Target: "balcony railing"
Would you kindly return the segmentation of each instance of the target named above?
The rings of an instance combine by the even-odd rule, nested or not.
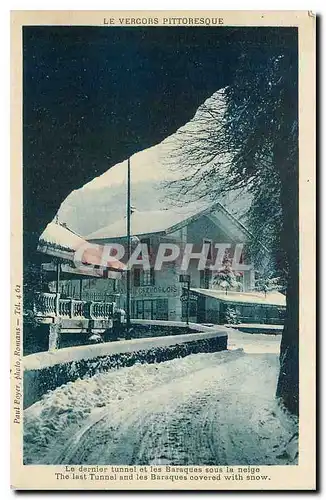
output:
[[[114,302],[91,301],[85,301],[68,298],[60,298],[60,294],[50,293],[38,293],[35,298],[34,305],[34,310],[37,317],[52,317],[90,319],[105,319],[112,318],[114,310],[115,304]]]

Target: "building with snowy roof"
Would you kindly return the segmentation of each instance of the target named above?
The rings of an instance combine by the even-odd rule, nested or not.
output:
[[[40,237],[37,249],[42,255],[41,274],[42,278],[39,290],[35,290],[33,294],[33,305],[35,317],[38,326],[34,325],[29,329],[28,342],[23,346],[26,352],[34,352],[40,350],[54,349],[60,346],[89,343],[92,335],[102,334],[112,329],[114,312],[116,308],[115,295],[115,284],[120,278],[126,266],[114,257],[104,260],[101,245],[91,244],[64,224],[54,221],[45,228]]]
[[[139,244],[146,244],[150,258],[150,267],[146,270],[142,263],[133,263],[131,271],[131,317],[137,319],[156,319],[176,321],[184,320],[201,323],[225,323],[227,310],[234,308],[240,320],[249,322],[282,323],[282,312],[285,306],[285,297],[281,293],[270,295],[253,291],[255,283],[255,271],[246,255],[246,242],[252,237],[247,228],[219,202],[213,204],[189,204],[164,210],[146,211],[133,211],[131,218],[131,234],[134,248]],[[235,286],[230,289],[223,288],[223,283],[218,284],[215,279],[217,252],[221,245],[229,245],[228,252],[229,258],[233,261],[237,247],[242,249],[238,261],[245,269],[235,274]],[[127,225],[126,218],[122,218],[88,235],[87,240],[100,245],[127,244]],[[180,250],[180,255],[173,261],[164,263],[160,270],[155,264],[159,248],[162,243],[166,245],[176,244]],[[185,249],[188,244],[193,245],[192,252],[199,253],[205,244],[208,248],[207,259],[203,269],[198,269],[198,258],[191,258],[186,270],[181,269]],[[123,277],[118,286],[121,296],[120,306],[126,307],[126,281]],[[179,281],[182,274],[189,275],[190,285],[189,302],[184,284]]]
[[[91,291],[94,280],[101,280],[102,287],[105,291],[107,295],[111,295],[115,285],[115,281],[120,279],[122,273],[125,269],[125,265],[113,257],[104,263],[102,257],[102,246],[94,244],[90,245],[87,241],[71,229],[65,224],[53,221],[49,223],[39,238],[39,242],[37,250],[45,256],[45,261],[42,265],[42,271],[51,291],[59,291],[62,296],[67,296],[77,299],[89,300],[96,298]],[[76,253],[82,249],[81,261],[83,265],[78,265],[78,259],[76,259]],[[98,293],[96,297],[101,301],[106,295]]]

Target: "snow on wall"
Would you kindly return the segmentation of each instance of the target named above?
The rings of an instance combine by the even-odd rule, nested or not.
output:
[[[149,363],[160,362],[179,357],[184,357],[192,353],[203,352],[215,352],[227,349],[227,329],[222,327],[223,333],[214,329],[210,332],[199,332],[191,334],[169,336],[165,337],[147,338],[115,342],[89,346],[82,346],[63,349],[54,352],[38,353],[24,357],[24,407],[28,407],[40,398],[45,393],[68,382],[82,378],[92,376],[97,373],[126,366],[130,366],[136,363]]]
[[[152,320],[132,319],[131,322],[136,325],[143,325],[164,326],[168,326],[172,327],[185,328],[185,323],[182,321],[170,321],[156,320]],[[201,324],[191,323],[190,321],[189,325],[189,329],[199,332],[212,331],[212,327]],[[214,327],[214,331],[219,331],[219,326]],[[221,333],[226,333],[222,327]]]
[[[189,333],[182,335],[172,335],[164,337],[156,337],[127,340],[91,345],[70,347],[57,350],[58,351],[48,351],[29,355],[25,357],[23,363],[25,371],[32,370],[37,370],[56,365],[76,361],[92,359],[101,356],[131,352],[158,347],[163,347],[207,338],[220,337],[227,337],[228,333],[228,329],[222,326],[214,328],[206,327],[208,329],[195,333]],[[184,323],[178,322],[171,322],[171,326],[185,327]],[[152,321],[157,324],[165,323],[162,321]],[[144,324],[150,322],[146,320]]]

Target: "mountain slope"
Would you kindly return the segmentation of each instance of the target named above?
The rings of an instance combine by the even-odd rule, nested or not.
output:
[[[58,213],[59,219],[81,235],[85,236],[124,217],[126,210],[126,193],[127,161],[116,165],[80,189],[72,192],[62,204]],[[185,171],[179,168],[176,157],[172,152],[178,147],[177,132],[160,143],[153,147],[133,155],[130,160],[131,168],[131,205],[140,211],[159,210],[171,208],[177,197],[171,195],[170,181],[180,179],[185,175]],[[178,131],[205,134],[204,124],[207,107],[216,107],[222,120],[224,106],[223,91],[218,91],[205,102],[197,111],[193,119]],[[245,222],[244,215],[250,204],[250,196],[243,192],[230,193],[219,200],[226,208]],[[188,174],[193,167],[189,166]]]

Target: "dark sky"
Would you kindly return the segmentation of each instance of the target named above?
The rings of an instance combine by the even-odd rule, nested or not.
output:
[[[23,146],[24,188],[24,229],[29,230],[37,229],[54,215],[60,204],[69,193],[135,152],[161,141],[192,117],[198,105],[214,92],[230,82],[234,65],[243,50],[251,50],[266,54],[277,47],[281,50],[296,47],[296,35],[293,29],[249,28],[174,28],[78,27],[29,26],[23,28],[23,87],[24,91],[23,112],[24,142]]]

